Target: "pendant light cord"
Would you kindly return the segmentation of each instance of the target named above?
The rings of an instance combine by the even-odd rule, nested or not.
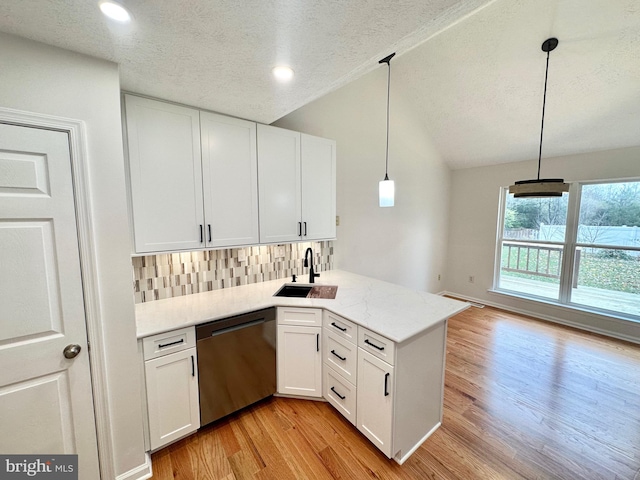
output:
[[[390,64],[391,59],[395,56],[395,52],[380,60],[379,63],[386,63],[388,67],[387,95],[387,105],[386,128],[386,148],[385,171],[385,176],[384,181],[389,180],[388,175],[389,144],[389,125],[390,97],[390,73],[391,69]]]
[[[386,150],[385,173],[385,180],[389,180],[388,177],[388,169],[389,147],[389,120],[390,114],[389,116],[390,98],[390,58],[387,63],[388,67],[388,78],[387,105],[386,128]]]
[[[549,51],[546,51],[547,55],[545,77],[543,100],[542,116],[541,127],[540,142],[539,149],[538,170],[537,179],[540,180],[540,174],[541,158],[543,137],[544,121],[545,110],[546,102],[547,82],[549,62]]]

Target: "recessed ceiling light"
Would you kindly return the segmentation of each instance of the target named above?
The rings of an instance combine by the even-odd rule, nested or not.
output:
[[[285,82],[290,81],[294,75],[294,71],[288,66],[277,66],[272,69],[274,77],[280,81]]]
[[[131,16],[129,12],[121,5],[115,2],[111,1],[102,1],[99,5],[100,9],[104,15],[114,20],[122,23],[126,23],[131,20]]]

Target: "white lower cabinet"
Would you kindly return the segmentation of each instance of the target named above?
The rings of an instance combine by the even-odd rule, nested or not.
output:
[[[315,327],[288,325],[278,325],[277,365],[277,375],[278,393],[282,394],[309,397],[322,397],[322,367],[321,344],[321,327]]]
[[[389,458],[393,455],[392,446],[392,440],[394,385],[394,367],[390,365],[362,349],[358,349],[358,377],[357,418],[356,427]]]
[[[186,348],[177,352],[162,355],[150,354],[156,358],[145,360],[144,364],[146,393],[147,397],[149,437],[151,450],[154,451],[184,436],[196,431],[200,426],[198,380],[196,348],[185,342],[181,342]],[[168,336],[168,341],[162,345],[180,341]],[[176,343],[166,348],[176,347],[181,348],[180,344]],[[152,338],[142,340],[146,341]]]

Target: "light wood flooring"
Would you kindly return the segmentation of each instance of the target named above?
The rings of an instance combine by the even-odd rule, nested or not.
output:
[[[640,480],[640,346],[547,323],[487,307],[481,309],[473,307],[449,320],[447,350],[443,425],[401,466],[383,456],[348,422],[326,403],[282,398],[271,398],[204,428],[197,433],[152,455],[154,480],[181,479],[441,479],[572,479]]]

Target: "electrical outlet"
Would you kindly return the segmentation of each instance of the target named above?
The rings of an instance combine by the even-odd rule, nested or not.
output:
[[[237,258],[238,262],[242,262],[246,261],[247,256],[246,251],[245,249],[241,248],[237,250]]]
[[[471,275],[468,278],[468,282],[471,283],[475,283],[475,276]]]
[[[285,254],[285,247],[283,246],[276,246],[275,249],[275,258],[284,258]]]

